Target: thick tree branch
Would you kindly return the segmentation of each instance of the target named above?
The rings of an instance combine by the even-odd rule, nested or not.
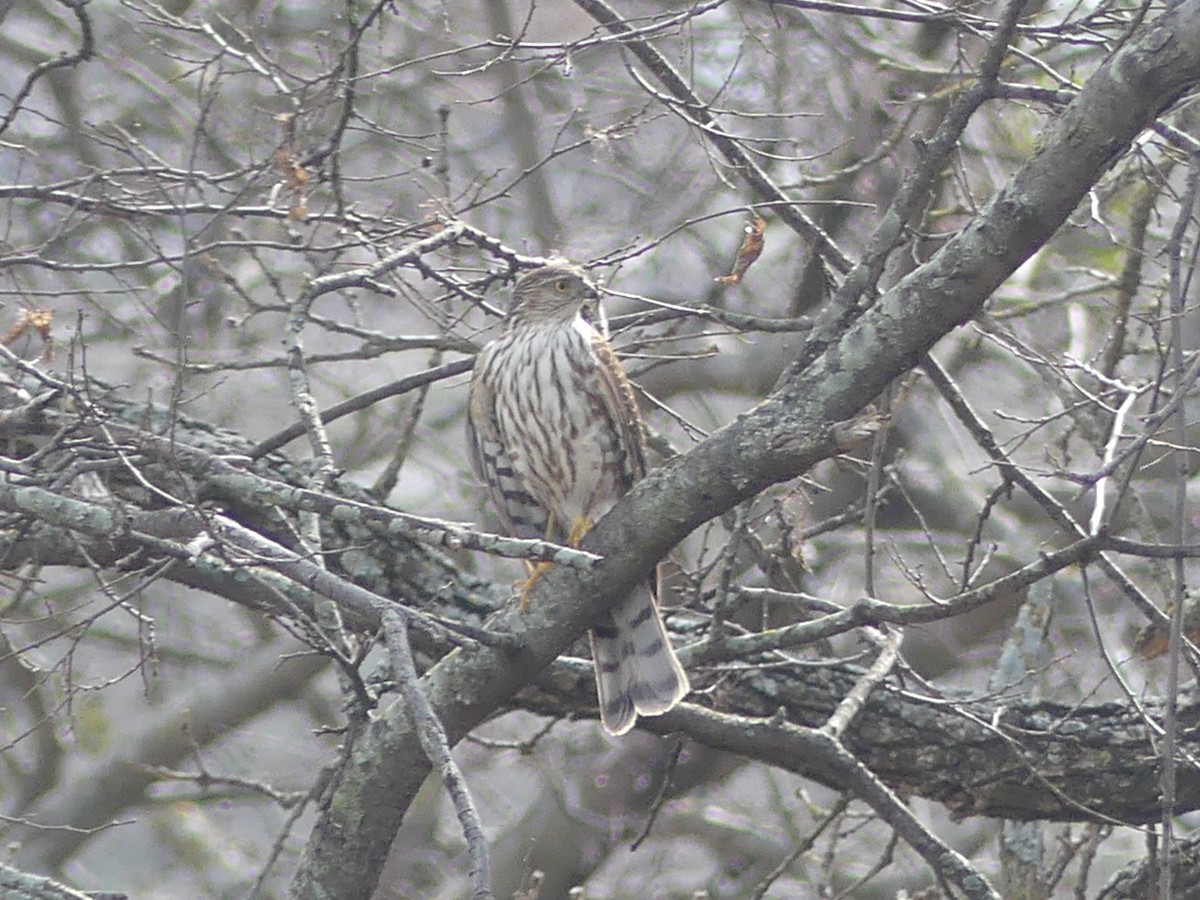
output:
[[[882,781],[948,807],[953,813],[1028,821],[1094,821],[1141,825],[1154,823],[1160,814],[1158,783],[1159,766],[1142,711],[1124,703],[1072,705],[1050,701],[1012,701],[1002,696],[929,698],[892,687],[875,692],[843,739],[845,747]],[[667,715],[638,722],[643,729],[666,736],[682,733],[701,743],[764,762],[842,791],[852,788],[844,775],[813,751],[814,736],[863,673],[851,667],[768,667],[714,688],[721,714],[689,702]],[[519,695],[522,707],[552,715],[596,716],[589,662],[562,658]],[[1200,756],[1200,699],[1190,693],[1181,698],[1181,731],[1187,736],[1178,749],[1179,755]],[[1179,810],[1200,810],[1200,775],[1192,772],[1180,786]],[[1153,716],[1162,713],[1160,705],[1145,706]]]

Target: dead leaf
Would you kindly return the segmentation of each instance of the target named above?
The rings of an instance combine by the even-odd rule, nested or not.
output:
[[[743,239],[730,274],[714,278],[715,282],[721,284],[738,284],[747,270],[759,258],[764,246],[764,236],[766,221],[754,213],[751,221],[745,226]]]

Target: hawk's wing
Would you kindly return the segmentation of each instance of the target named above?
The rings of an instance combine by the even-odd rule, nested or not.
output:
[[[618,441],[624,456],[623,467],[627,482],[622,493],[630,488],[632,484],[644,476],[646,469],[644,428],[633,389],[613,349],[599,331],[594,330],[592,337],[592,348],[600,364],[599,381],[605,408],[617,431]]]
[[[499,446],[499,438],[494,409],[494,393],[489,385],[484,383],[483,374],[491,346],[487,345],[477,356],[470,381],[466,425],[467,442],[473,471],[489,487],[493,481],[493,472],[495,465],[494,454],[484,451],[484,443]]]

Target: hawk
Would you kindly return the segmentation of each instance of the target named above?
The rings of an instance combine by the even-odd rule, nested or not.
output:
[[[605,335],[596,326],[599,295],[577,266],[556,263],[527,272],[516,282],[512,307],[502,334],[480,353],[474,367],[469,395],[468,440],[475,469],[486,485],[507,531],[515,537],[546,539],[576,546],[585,534],[645,472],[644,427],[631,386]],[[599,619],[589,631],[602,723],[607,732],[619,736],[632,728],[638,715],[657,715],[672,709],[689,690],[689,681],[672,648],[657,607],[658,571]]]

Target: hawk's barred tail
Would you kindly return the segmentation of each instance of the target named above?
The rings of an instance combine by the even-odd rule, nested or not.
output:
[[[637,588],[625,601],[614,608],[607,620],[594,627],[590,634],[602,722],[605,729],[616,736],[633,728],[638,715],[659,715],[673,708],[690,689],[687,677],[673,650],[648,585]]]

